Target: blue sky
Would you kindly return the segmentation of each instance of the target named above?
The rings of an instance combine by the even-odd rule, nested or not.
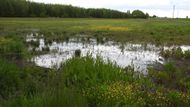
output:
[[[128,10],[132,10],[139,9],[145,12],[147,12],[151,15],[155,15],[154,14],[161,17],[172,17],[172,9],[174,4],[176,6],[175,17],[184,17],[189,16],[190,18],[190,0],[29,0],[31,1],[47,3],[62,4],[70,4],[74,6],[76,6],[88,8],[106,8],[118,10],[126,12]]]

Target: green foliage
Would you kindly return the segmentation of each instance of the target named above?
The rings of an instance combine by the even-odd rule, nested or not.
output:
[[[93,8],[87,9],[78,7],[74,7],[70,5],[66,5],[50,4],[37,3],[23,0],[0,0],[0,16],[3,17],[43,17],[63,17],[68,18],[66,17],[79,18],[87,17],[102,18],[128,18],[130,17],[129,13],[126,13],[114,10],[107,9],[101,8],[103,9],[91,9]],[[140,16],[137,12],[137,16],[134,17],[136,18],[147,18],[145,17],[149,15],[146,15],[142,12],[141,12]],[[143,13],[143,16],[141,16],[142,14]]]
[[[157,16],[155,15],[153,15],[152,18],[157,18]]]
[[[185,93],[181,93],[177,91],[169,91],[167,95],[168,99],[169,103],[170,101],[170,106],[174,107],[174,106],[178,107],[182,106],[185,107],[189,107],[190,103],[189,100],[190,102],[190,96],[189,95]]]
[[[188,51],[185,51],[184,55],[185,59],[190,59],[190,50],[186,50]]]
[[[92,56],[88,56],[86,57],[80,57],[82,58],[76,57],[71,59],[62,65],[62,69],[63,73],[61,77],[68,88],[69,87],[78,87],[83,95],[85,97],[86,97],[90,107],[95,107],[110,106],[110,107],[127,105],[132,106],[136,106],[145,104],[144,103],[142,98],[138,99],[137,94],[135,94],[137,86],[132,84],[135,79],[133,76],[132,71],[128,72],[129,71],[125,71],[109,61],[107,63],[103,61],[98,55],[96,59],[92,58]],[[140,100],[137,103],[136,100]],[[131,84],[128,83],[130,82]]]
[[[125,76],[126,76],[124,72],[120,72],[121,70],[122,69],[116,66],[116,65],[111,63],[109,60],[107,64],[105,64],[105,62],[99,57],[98,57],[95,59],[94,59],[90,56],[86,57],[84,57],[80,58],[76,57],[67,61],[67,62],[62,65],[63,67],[62,71],[64,72],[63,74],[63,78],[68,86],[77,86],[81,87],[90,86],[95,84],[102,83],[109,81],[113,81],[125,79],[131,79],[129,78],[125,78]]]
[[[132,13],[132,17],[135,18],[148,18],[149,16],[150,15],[146,14],[139,10],[134,10]]]
[[[59,89],[48,91],[43,92],[42,94],[33,96],[30,98],[25,97],[21,97],[17,99],[10,102],[4,102],[2,105],[2,106],[7,107],[56,107],[86,107],[88,106],[85,99],[81,95],[77,93],[72,89],[62,88],[64,89]]]
[[[168,106],[170,107],[183,105],[184,107],[188,107],[190,104],[190,97],[188,93],[189,80],[189,76],[186,76],[183,71],[178,70],[170,63],[165,65],[163,72],[153,71],[151,72],[145,77],[139,75],[135,75],[134,71],[128,69],[124,70],[109,61],[105,62],[98,56],[96,60],[90,56],[86,57],[75,57],[69,60],[63,64],[61,69],[57,72],[51,72],[48,70],[38,68],[31,66],[27,66],[22,69],[13,64],[4,61],[0,61],[2,66],[0,69],[1,76],[0,81],[0,86],[4,88],[0,89],[1,96],[0,105],[4,107],[55,107],[53,106],[62,107],[102,107],[114,107],[116,106],[121,107],[125,106],[144,107],[164,107]]]
[[[12,17],[12,16],[14,17],[19,16],[24,17],[22,16],[27,16],[28,14],[28,9],[27,2],[24,0],[0,0],[0,16]]]
[[[1,64],[0,71],[0,88],[1,86],[0,91],[0,98],[6,99],[12,97],[16,96],[16,95],[20,93],[16,90],[20,90],[18,89],[22,88],[22,83],[20,77],[22,73],[23,72],[20,72],[17,66],[6,61],[2,60],[0,60],[0,66]]]
[[[32,66],[34,67],[27,66],[23,68],[19,67],[15,64],[11,62],[9,62],[5,60],[0,59],[0,66],[1,64],[0,71],[0,103],[2,99],[5,100],[14,99],[21,96],[25,96],[28,97],[35,94],[43,89],[43,85],[44,87],[46,83],[47,85],[47,80],[45,80],[49,77],[49,73],[44,69],[41,69],[37,67]]]
[[[166,88],[179,90],[183,92],[186,92],[188,90],[188,86],[189,86],[187,83],[189,77],[186,73],[185,71],[180,70],[179,71],[176,67],[175,68],[173,63],[168,63],[164,65],[164,70],[160,71],[150,70],[149,72],[149,76],[154,82],[155,83],[159,85],[161,85]]]
[[[190,50],[188,50],[184,52],[182,50],[179,46],[178,48],[172,48],[171,50],[169,49],[166,50],[162,49],[160,53],[164,58],[170,58],[183,59],[190,59]]]
[[[102,84],[92,87],[88,88],[84,90],[83,91],[84,96],[86,96],[91,105],[89,106],[95,106],[99,107],[100,106],[113,107],[117,106],[121,107],[126,105],[129,106],[144,106],[145,104],[144,99],[140,96],[138,94],[138,85],[134,84],[130,84],[124,81],[116,81],[118,82],[106,83]]]
[[[173,56],[179,59],[182,57],[183,57],[183,52],[181,48],[179,46],[174,52],[173,54],[175,55]]]
[[[174,101],[167,92],[174,89],[181,95],[185,96],[187,97],[178,97],[175,99],[182,99],[187,102],[179,101],[178,102],[185,106],[189,105],[189,96],[185,92],[189,89],[187,88],[188,84],[182,84],[189,80],[183,81],[185,73],[175,68],[172,63],[166,64],[162,72],[154,71],[148,73],[150,74],[146,77],[142,77],[138,79],[135,79],[137,75],[130,74],[127,70],[126,72],[122,69],[116,68],[118,67],[110,63],[106,64],[100,59],[94,59],[89,56],[88,57],[76,58],[71,59],[63,65],[63,70],[64,72],[61,77],[62,77],[65,84],[69,87],[77,87],[82,90],[82,94],[86,97],[89,104],[89,106],[99,107],[106,106],[112,107],[117,106],[132,106],[143,107],[141,106],[150,107],[154,106],[157,107],[173,106],[172,103]],[[153,79],[153,82],[149,81]]]
[[[15,59],[13,60],[18,59],[16,60],[20,59],[24,59],[27,54],[27,53],[26,51],[23,43],[19,41],[8,38],[0,37],[0,55],[2,58]]]

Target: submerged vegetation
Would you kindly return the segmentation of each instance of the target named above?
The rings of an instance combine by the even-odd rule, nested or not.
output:
[[[175,48],[177,47],[175,47],[171,49],[165,49],[167,50],[162,49],[162,51],[160,53],[163,57],[168,58],[174,58],[180,60],[178,59],[183,60],[189,60],[190,58],[190,50],[187,50],[183,52],[181,48],[179,47]]]

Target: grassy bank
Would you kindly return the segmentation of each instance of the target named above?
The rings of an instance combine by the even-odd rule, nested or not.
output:
[[[38,31],[44,34],[49,38],[55,38],[53,39],[59,38],[57,39],[62,38],[66,36],[72,36],[78,34],[86,34],[91,36],[100,37],[106,37],[111,38],[117,41],[121,41],[146,42],[152,42],[162,44],[189,44],[190,42],[190,30],[189,25],[190,27],[190,21],[187,19],[84,19],[73,19],[51,18],[0,18],[0,35],[4,35],[8,33],[14,33],[12,34],[19,33],[37,31]]]
[[[1,88],[0,92],[1,95],[0,106],[5,107],[71,107],[122,107],[126,106],[139,107],[180,107],[178,106],[188,107],[190,104],[189,87],[190,89],[188,72],[176,69],[172,64],[167,64],[163,71],[150,70],[148,75],[145,77],[135,72],[130,69],[120,69],[117,65],[110,63],[106,63],[100,58],[94,59],[90,56],[85,57],[76,57],[69,60],[63,64],[61,69],[57,72],[51,72],[51,70],[45,70],[30,66],[21,68],[14,65],[15,64],[8,63],[4,61],[0,61],[1,65],[3,65],[0,70],[1,76],[0,82]]]

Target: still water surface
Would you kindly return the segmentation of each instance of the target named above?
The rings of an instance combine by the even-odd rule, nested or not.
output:
[[[32,58],[32,61],[37,65],[42,67],[51,68],[59,68],[61,64],[61,63],[65,62],[67,59],[72,58],[76,50],[80,49],[81,51],[81,56],[85,56],[88,54],[92,54],[92,55],[95,59],[97,54],[98,55],[102,57],[106,62],[109,58],[109,60],[124,68],[128,66],[133,66],[135,70],[135,71],[139,71],[146,72],[148,67],[156,63],[159,64],[164,64],[165,60],[162,56],[161,58],[160,53],[161,49],[169,49],[175,46],[166,47],[168,46],[157,46],[153,44],[140,44],[126,43],[124,44],[118,43],[111,41],[107,41],[101,44],[96,41],[98,40],[91,38],[71,38],[66,41],[59,42],[53,41],[52,42],[52,43],[47,44],[46,45],[45,40],[43,35],[35,34],[35,35],[31,33],[31,34],[27,35],[26,40],[28,42],[34,41],[39,42],[39,47],[35,47],[35,51],[42,51],[43,49],[48,47],[50,51],[47,53],[42,55],[38,55]],[[183,51],[188,50],[190,49],[190,46],[179,46],[181,47]],[[32,50],[33,47],[29,47],[29,50]]]

